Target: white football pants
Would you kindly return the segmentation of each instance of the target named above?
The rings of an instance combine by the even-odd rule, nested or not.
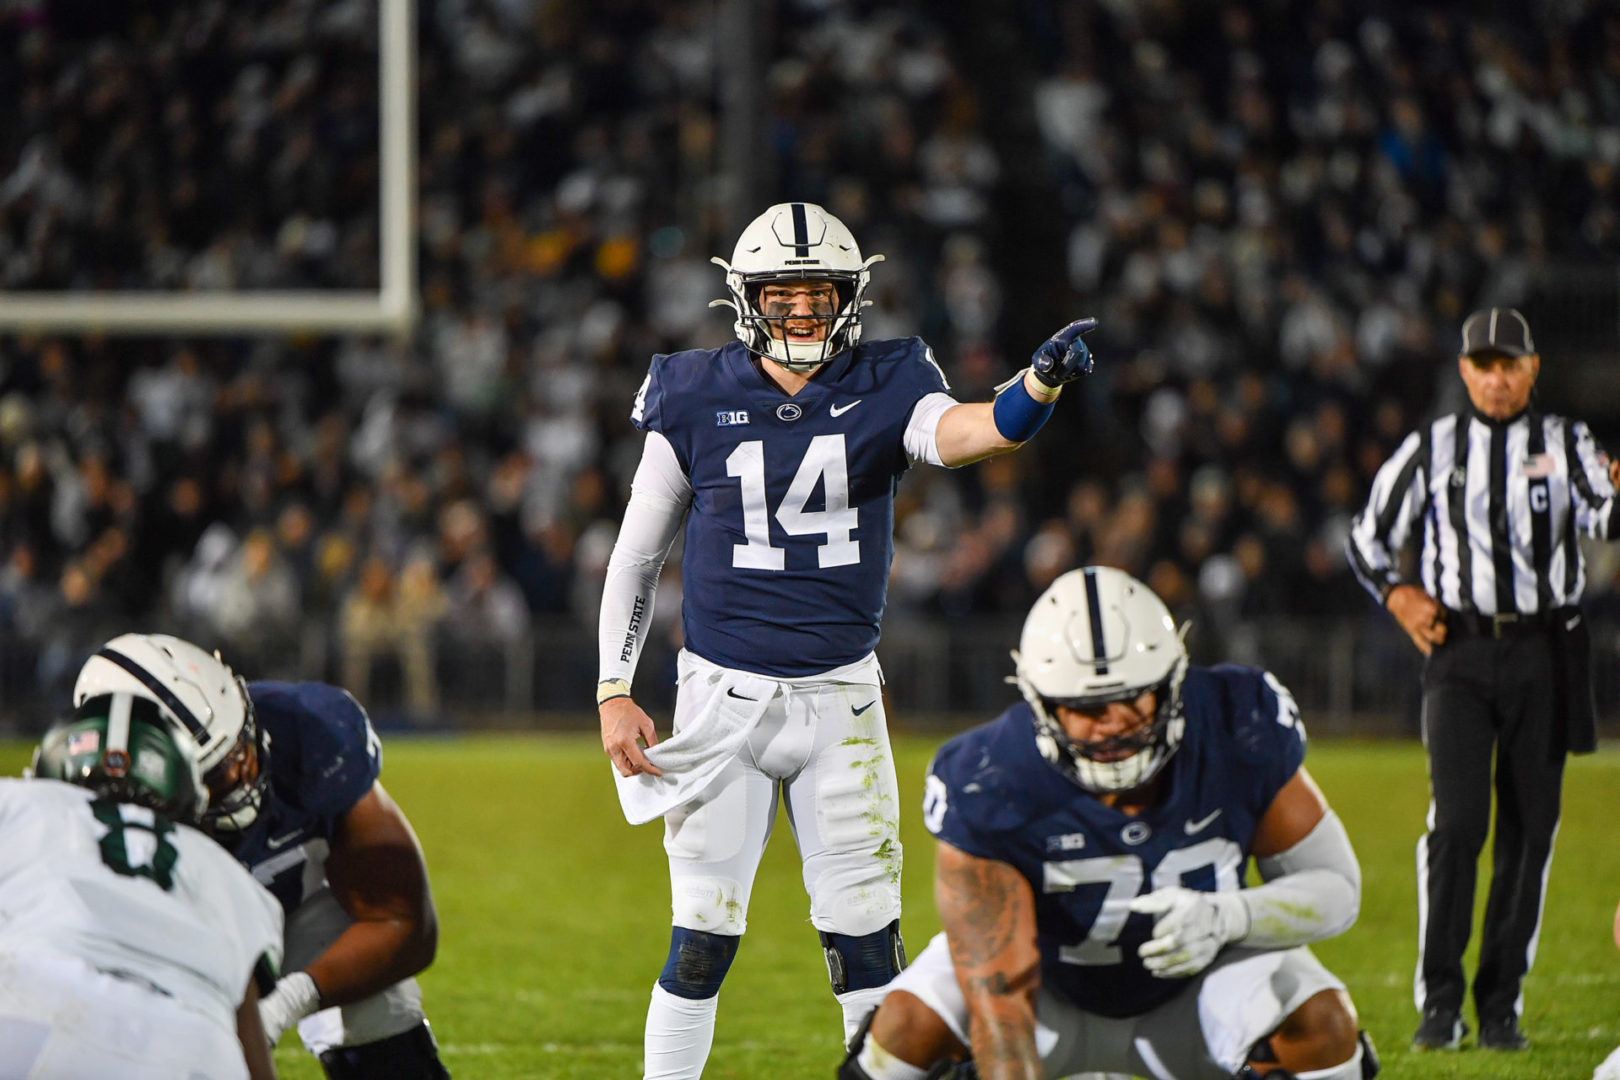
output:
[[[800,853],[812,924],[819,931],[859,936],[879,931],[900,916],[901,847],[898,832],[898,789],[875,663],[872,682],[782,683],[742,749],[700,795],[665,814],[665,849],[669,858],[674,926],[732,936],[744,934],[752,885],[776,815],[779,795],[786,798],[788,817]],[[678,732],[703,699],[685,691],[689,681],[713,666],[700,661],[690,678],[682,678],[673,724]]]
[[[1309,998],[1327,989],[1344,990],[1344,984],[1303,947],[1284,950],[1254,950],[1234,947],[1224,950],[1210,967],[1187,980],[1184,992],[1145,1014],[1115,1019],[1083,1011],[1042,987],[1036,999],[1036,1045],[1049,1077],[1093,1071],[1119,1072],[1132,1076],[1172,1076],[1180,1080],[1231,1080],[1256,1041],[1274,1030]],[[888,991],[908,991],[937,1013],[962,1043],[968,1044],[968,1013],[951,961],[944,933],[936,935],[912,964],[889,984]]]

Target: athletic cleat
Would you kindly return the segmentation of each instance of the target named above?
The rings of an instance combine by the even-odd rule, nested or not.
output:
[[[1469,1028],[1456,1011],[1434,1008],[1425,1011],[1423,1018],[1413,1038],[1412,1047],[1413,1051],[1457,1049]]]
[[[1529,1041],[1520,1028],[1516,1017],[1510,1016],[1487,1020],[1481,1020],[1478,1038],[1478,1044],[1481,1048],[1502,1051],[1518,1051],[1528,1048]]]

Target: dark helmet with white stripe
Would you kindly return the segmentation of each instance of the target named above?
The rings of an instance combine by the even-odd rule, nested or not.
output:
[[[1024,624],[1012,679],[1033,709],[1039,749],[1045,758],[1086,790],[1096,793],[1129,790],[1148,782],[1178,749],[1185,729],[1181,691],[1189,661],[1184,644],[1167,607],[1146,585],[1120,570],[1108,567],[1088,567],[1063,574],[1037,599]],[[1157,694],[1154,722],[1137,732],[1086,742],[1071,739],[1052,711],[1060,706],[1088,711],[1113,702],[1134,700],[1149,690]]]
[[[269,784],[268,737],[257,724],[245,682],[217,655],[181,639],[167,635],[128,633],[115,638],[99,649],[81,668],[73,692],[75,707],[103,694],[126,694],[155,703],[164,716],[193,739],[200,771],[210,793],[210,804],[201,824],[218,835],[240,832],[255,821]]]
[[[173,820],[189,824],[201,822],[209,797],[199,770],[194,741],[154,701],[120,692],[88,697],[72,715],[49,728],[35,752],[28,776],[58,780],[87,788],[118,801],[145,806]]]
[[[864,259],[850,230],[836,217],[814,203],[785,203],[771,206],[743,230],[730,263],[717,256],[710,260],[724,269],[730,298],[712,301],[710,306],[730,306],[738,313],[733,331],[753,353],[800,373],[812,370],[860,342],[861,316],[872,265],[885,259],[881,254]],[[835,310],[827,313],[828,328],[823,341],[798,343],[789,341],[783,316],[768,316],[759,305],[760,295],[766,284],[793,281],[831,281],[838,295]],[[772,322],[784,323],[780,337],[772,333]]]

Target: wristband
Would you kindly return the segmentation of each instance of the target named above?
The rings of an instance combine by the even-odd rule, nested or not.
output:
[[[993,418],[998,433],[1010,442],[1021,443],[1027,441],[1043,426],[1055,407],[1056,397],[1044,402],[1036,400],[1023,385],[1022,372],[1006,385],[996,397],[993,406]]]
[[[608,679],[598,683],[596,691],[596,699],[599,706],[609,700],[620,697],[630,697],[630,684],[628,680],[622,679]]]
[[[319,988],[311,976],[299,970],[280,979],[272,992],[259,1002],[261,1023],[270,1045],[274,1046],[284,1033],[305,1017],[319,1010],[321,1003]]]

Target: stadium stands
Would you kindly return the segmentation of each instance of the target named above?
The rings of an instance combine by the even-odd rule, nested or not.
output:
[[[1098,373],[1028,452],[959,474],[920,470],[903,492],[888,637],[897,676],[959,657],[950,702],[1000,700],[1006,625],[1057,572],[1083,561],[1109,561],[1141,576],[1196,627],[1199,657],[1251,658],[1263,638],[1302,641],[1299,680],[1326,680],[1301,700],[1400,708],[1377,692],[1397,646],[1348,575],[1341,539],[1377,465],[1417,417],[1441,407],[1460,314],[1480,303],[1545,304],[1547,274],[1582,277],[1620,241],[1620,19],[1603,5],[1353,4],[1074,3],[883,5],[797,0],[763,30],[766,138],[758,154],[765,196],[821,200],[888,261],[875,274],[869,336],[924,333],[962,397],[985,397],[1062,318],[1098,314]],[[729,187],[717,173],[715,5],[693,1],[420,0],[420,328],[412,340],[0,338],[0,723],[37,701],[59,702],[88,645],[136,624],[216,642],[250,671],[340,677],[419,719],[474,708],[565,708],[588,700],[597,592],[638,448],[627,407],[652,352],[725,341],[730,324],[704,307],[721,285],[706,257],[728,246]],[[362,0],[97,4],[41,1],[0,12],[0,99],[18,103],[0,132],[0,289],[21,290],[376,286],[374,6]],[[1593,607],[1620,609],[1620,564],[1594,559]],[[665,653],[674,645],[678,566],[658,608]],[[932,701],[921,675],[897,691],[918,709]],[[1550,366],[1560,362],[1558,329],[1537,327]],[[940,639],[938,616],[979,631]],[[1603,431],[1620,448],[1620,406]],[[1595,335],[1612,364],[1613,325]]]

